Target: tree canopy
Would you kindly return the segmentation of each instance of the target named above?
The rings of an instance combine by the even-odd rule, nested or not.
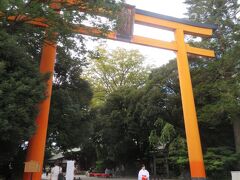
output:
[[[94,92],[93,105],[99,105],[104,102],[108,94],[117,90],[124,87],[133,87],[137,88],[143,86],[147,77],[149,72],[148,68],[143,66],[144,56],[137,50],[127,50],[123,48],[118,48],[109,52],[110,51],[106,48],[100,46],[96,48],[93,54],[90,55],[89,60],[89,66],[85,73],[87,79],[91,82]]]
[[[44,78],[46,81],[47,77],[42,75],[38,72],[38,63],[30,55],[26,53],[26,47],[19,46],[18,41],[18,37],[10,35],[2,30],[0,32],[0,103],[0,122],[1,126],[0,131],[2,135],[0,139],[1,146],[0,155],[1,162],[0,165],[1,166],[10,160],[12,160],[13,156],[17,153],[19,146],[25,142],[33,133],[35,129],[34,119],[37,113],[37,104],[45,98],[44,91],[45,87],[44,82]]]

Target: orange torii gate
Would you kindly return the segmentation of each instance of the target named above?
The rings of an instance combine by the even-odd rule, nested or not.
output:
[[[170,50],[176,52],[182,102],[184,120],[187,142],[190,170],[192,179],[199,179],[204,180],[206,178],[201,145],[197,117],[195,107],[191,80],[187,55],[192,54],[207,57],[214,57],[214,51],[200,48],[193,47],[185,43],[183,35],[188,34],[203,37],[210,37],[217,26],[214,25],[195,23],[185,20],[137,9],[134,6],[126,5],[126,9],[121,13],[125,20],[118,32],[111,32],[106,35],[106,38],[114,40],[121,41],[148,46]],[[40,168],[40,172],[36,172],[32,173],[28,172],[24,172],[24,180],[28,180],[31,178],[34,180],[40,180],[41,178],[43,161],[44,157],[46,138],[48,123],[48,118],[50,106],[50,101],[52,90],[52,83],[56,53],[56,43],[50,42],[46,40],[43,45],[40,67],[40,72],[43,73],[50,72],[52,75],[48,82],[48,86],[46,92],[48,96],[39,106],[39,113],[36,119],[37,128],[36,132],[30,140],[27,153],[26,162],[36,162]],[[169,42],[159,40],[135,35],[133,33],[133,28],[134,24],[139,24],[156,28],[165,29],[174,32],[175,36],[175,41]],[[98,29],[89,27],[77,27],[72,30],[78,33],[94,36],[98,36],[101,33]],[[37,21],[31,20],[27,22],[39,26],[46,27],[46,24],[39,18]],[[75,0],[67,0],[71,3]],[[10,20],[15,17],[9,17]],[[23,19],[27,17],[19,17]]]

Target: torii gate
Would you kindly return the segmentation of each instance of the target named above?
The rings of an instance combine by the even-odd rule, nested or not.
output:
[[[191,80],[187,54],[191,54],[208,57],[214,57],[214,51],[200,48],[192,47],[184,42],[184,35],[187,34],[203,37],[210,37],[216,26],[207,24],[195,23],[185,20],[137,9],[134,6],[126,5],[127,8],[123,11],[123,15],[126,19],[120,31],[107,33],[106,38],[110,39],[148,46],[170,50],[176,52],[182,102],[184,120],[187,142],[190,169],[192,180],[205,180],[206,178],[201,145],[198,125]],[[52,90],[52,83],[56,53],[56,43],[50,42],[46,40],[43,45],[40,66],[40,72],[45,73],[50,72],[51,76],[47,83],[48,85],[46,92],[48,96],[39,106],[39,113],[36,119],[37,128],[36,132],[30,140],[27,152],[26,162],[37,162],[40,168],[40,172],[35,172],[31,175],[28,171],[24,173],[24,180],[28,180],[31,178],[34,180],[40,180],[41,178],[44,156],[47,130],[48,124],[48,118],[50,106],[50,101]],[[168,30],[174,32],[175,36],[175,41],[169,42],[159,40],[135,35],[133,33],[133,28],[134,24],[138,24]],[[99,29],[87,27],[86,28],[76,27],[75,32],[88,35],[97,36],[100,34]],[[42,21],[35,22],[31,20],[29,23],[44,27],[47,27]],[[74,2],[74,0],[67,0],[70,4]],[[13,19],[15,17],[9,17],[9,20]]]

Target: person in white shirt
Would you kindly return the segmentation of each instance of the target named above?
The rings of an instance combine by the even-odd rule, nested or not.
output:
[[[145,165],[143,164],[141,169],[138,174],[138,180],[149,180],[149,172],[145,169]]]
[[[58,164],[54,164],[56,165],[51,169],[51,175],[50,179],[53,180],[58,180],[58,176],[61,172],[62,174],[62,169],[59,165],[58,167]]]

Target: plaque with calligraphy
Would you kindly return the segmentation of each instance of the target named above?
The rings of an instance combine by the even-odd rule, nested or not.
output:
[[[130,41],[133,35],[134,17],[135,11],[135,7],[130,5],[125,5],[120,14],[119,19],[119,24],[117,30],[117,39],[120,39],[126,41]]]
[[[32,161],[25,162],[24,172],[40,172],[40,164],[36,161],[30,160]]]

